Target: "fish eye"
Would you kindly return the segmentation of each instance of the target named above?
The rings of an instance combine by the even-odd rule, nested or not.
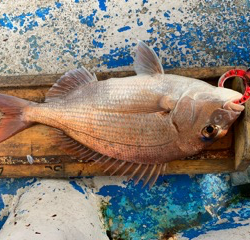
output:
[[[201,132],[204,137],[209,139],[212,138],[216,137],[219,131],[220,127],[217,125],[210,124],[210,125],[205,126],[202,130],[202,132]]]

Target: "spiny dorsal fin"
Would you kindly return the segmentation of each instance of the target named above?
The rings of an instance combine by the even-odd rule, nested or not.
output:
[[[97,81],[95,74],[93,75],[87,70],[83,67],[82,68],[68,71],[56,82],[48,92],[46,96],[46,100],[44,101],[48,102],[57,98],[61,98],[67,95],[72,91],[82,85],[92,82]]]
[[[134,68],[137,75],[142,74],[147,75],[164,74],[164,71],[159,59],[155,52],[151,49],[143,42],[139,40],[138,48],[137,51],[134,64]]]

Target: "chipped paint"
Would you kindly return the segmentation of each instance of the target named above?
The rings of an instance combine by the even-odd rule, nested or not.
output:
[[[131,29],[131,27],[129,26],[125,26],[123,27],[118,29],[117,31],[119,32],[123,32]]]
[[[179,240],[190,240],[221,239],[231,239],[231,235],[236,239],[246,239],[249,237],[250,217],[250,204],[249,199],[242,199],[241,201],[232,204],[227,207],[227,210],[222,213],[219,217],[215,218],[208,222],[198,227],[184,231],[183,233],[179,234]]]
[[[161,57],[165,69],[180,67],[197,67],[231,65],[249,65],[249,52],[248,41],[249,37],[248,25],[250,18],[248,1],[227,0],[221,1],[192,0],[187,2],[183,0],[171,1],[158,1],[149,3],[148,1],[108,1],[104,0],[88,1],[44,1],[31,4],[24,0],[20,0],[17,7],[12,0],[7,2],[0,2],[0,41],[2,45],[0,52],[2,57],[0,61],[0,75],[6,75],[46,73],[60,73],[79,66],[83,64],[92,71],[123,70],[132,70],[133,58],[138,38],[143,40],[156,49]],[[36,60],[31,59],[27,43],[30,36],[35,36],[37,40],[37,45],[34,50],[40,53]],[[127,56],[125,60],[114,61],[125,55]],[[7,6],[16,6],[11,8]]]
[[[11,179],[1,180],[1,225],[7,223],[0,233],[0,237],[5,237],[8,233],[14,240],[17,234],[23,234],[30,239],[34,239],[34,231],[42,232],[45,236],[48,232],[55,237],[62,236],[62,231],[52,230],[63,223],[68,223],[70,218],[76,218],[81,218],[81,214],[87,216],[82,224],[88,226],[89,221],[99,228],[94,231],[103,235],[97,239],[108,239],[104,229],[99,232],[105,225],[97,220],[103,215],[108,235],[114,239],[149,239],[159,239],[163,236],[177,235],[179,240],[198,239],[217,239],[213,236],[221,236],[238,228],[245,232],[249,231],[249,220],[250,216],[249,199],[239,196],[239,189],[230,187],[230,174],[208,174],[206,175],[198,175],[191,177],[183,175],[177,175],[161,177],[150,191],[146,188],[141,189],[141,184],[135,187],[132,182],[124,183],[125,178],[111,177],[98,177],[76,178],[68,180],[41,180],[31,179],[15,180]],[[84,229],[83,225],[68,229],[63,235],[72,239],[77,239],[84,234],[88,234],[88,230],[79,233],[75,228]],[[49,221],[50,228],[45,227],[41,229],[41,222],[44,218],[45,222]],[[58,221],[51,222],[51,215],[59,215]],[[40,220],[31,216],[40,215]],[[100,216],[96,220],[92,220],[94,216]],[[43,232],[46,228],[51,231]],[[91,209],[92,213],[87,212]],[[47,209],[42,211],[38,209]],[[12,231],[14,226],[16,230]],[[27,224],[30,228],[25,227]]]
[[[16,195],[18,191],[21,195],[21,193],[25,192],[26,187],[28,187],[36,181],[37,180],[33,179],[24,178],[22,179],[1,179],[0,184],[0,191],[1,195],[0,200],[0,227],[1,229],[6,220],[9,214],[11,206],[12,206],[11,203]]]
[[[159,179],[154,187],[150,190],[146,188],[141,189],[142,185],[135,186],[131,181],[126,188],[117,186],[111,187],[109,186],[101,188],[98,194],[111,197],[108,205],[105,211],[106,224],[115,240],[118,236],[122,239],[158,239],[166,232],[171,232],[175,233],[212,220],[218,217],[225,209],[225,205],[234,195],[235,190],[230,187],[230,180],[229,175],[209,175],[197,175],[193,177],[184,176],[166,176]]]
[[[60,73],[83,65],[92,71],[133,70],[133,59],[138,39],[142,39],[155,50],[161,58],[164,68],[220,66],[225,65],[242,65],[249,66],[249,24],[250,18],[249,1],[225,0],[212,0],[140,1],[108,1],[104,0],[86,1],[79,0],[41,1],[33,1],[19,0],[17,5],[15,1],[0,1],[0,40],[1,44],[0,55],[0,75],[41,74]],[[236,202],[232,202],[238,195],[238,187],[231,188],[229,175],[209,175],[191,176],[166,176],[159,179],[151,191],[145,188],[141,190],[141,185],[135,186],[131,183],[123,183],[124,179],[101,177],[74,179],[62,181],[27,179],[0,179],[0,228],[6,221],[5,229],[0,232],[1,237],[8,233],[18,233],[13,230],[13,225],[21,232],[28,233],[14,222],[13,205],[18,207],[20,220],[24,223],[28,216],[26,209],[22,207],[22,196],[33,204],[30,209],[31,213],[36,215],[35,219],[29,218],[35,226],[39,226],[39,216],[47,211],[36,212],[33,207],[50,210],[51,203],[42,204],[33,202],[28,196],[42,196],[46,185],[46,197],[51,200],[55,207],[68,206],[79,214],[86,213],[85,220],[102,213],[109,234],[117,239],[157,239],[163,236],[178,236],[178,239],[226,239],[232,236],[242,239],[238,234],[239,230],[243,236],[249,236],[249,199],[240,198]],[[67,222],[76,216],[69,210]],[[54,200],[59,196],[65,198],[68,202]],[[102,229],[95,217],[98,223],[96,233]],[[108,239],[105,234],[97,239]],[[77,205],[75,201],[75,195],[78,200]],[[94,212],[88,212],[92,207]]]
[[[21,181],[25,185],[11,193],[9,190],[8,195],[2,195],[5,205],[1,212],[1,216],[5,216],[2,220],[5,224],[0,232],[0,239],[6,239],[10,240],[23,239],[29,240],[40,239],[69,239],[73,240],[84,239],[89,239],[108,240],[108,238],[99,209],[103,198],[95,193],[99,187],[98,179],[92,180],[88,179],[62,180],[44,180],[34,179]],[[16,188],[15,183],[11,180],[6,180],[5,183],[8,183]],[[16,180],[16,183],[21,182]],[[97,189],[95,186],[95,181],[96,183]]]

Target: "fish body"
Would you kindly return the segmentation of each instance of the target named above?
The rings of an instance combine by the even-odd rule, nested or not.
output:
[[[178,76],[164,73],[158,58],[155,53],[140,41],[135,63],[136,76],[121,78],[112,78],[105,81],[99,81],[84,68],[68,72],[54,85],[47,95],[46,102],[41,104],[33,103],[4,95],[0,95],[0,107],[7,117],[13,116],[17,124],[16,128],[2,130],[7,125],[8,117],[4,118],[0,124],[0,142],[36,122],[48,125],[59,129],[57,137],[62,147],[72,154],[85,161],[94,160],[94,161],[108,164],[106,170],[111,170],[112,174],[120,172],[120,175],[125,175],[127,171],[132,170],[131,178],[137,178],[136,182],[143,178],[146,183],[150,181],[153,185],[158,176],[163,172],[167,162],[177,159],[181,159],[199,152],[219,138],[225,135],[232,123],[237,119],[244,107],[233,103],[233,100],[241,98],[241,94],[232,90],[214,87],[209,84],[196,79]]]
[[[169,115],[164,113],[163,109],[159,105],[159,101],[170,88],[166,81],[156,79],[152,76],[140,77],[135,76],[130,78],[115,79],[99,82],[94,82],[78,89],[70,95],[62,99],[31,107],[27,112],[26,117],[28,121],[38,122],[62,129],[68,135],[74,139],[95,151],[114,158],[127,161],[144,163],[161,162],[165,162],[179,157],[174,147],[178,135]],[[172,144],[172,152],[167,148]]]
[[[160,100],[166,96],[170,96],[175,105],[182,95],[188,88],[192,84],[206,86],[203,82],[189,78],[181,77],[173,75],[165,75],[161,78],[154,76],[136,76],[125,78],[115,78],[100,82],[96,81],[83,86],[61,99],[38,105],[29,107],[25,116],[27,122],[37,122],[62,129],[69,136],[95,151],[113,158],[132,162],[143,163],[163,163],[175,159],[182,158],[195,153],[201,149],[198,149],[189,153],[182,151],[183,140],[178,137],[178,130],[173,119],[173,114],[168,114],[160,105]]]

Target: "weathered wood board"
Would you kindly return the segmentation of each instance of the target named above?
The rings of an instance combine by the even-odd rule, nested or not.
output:
[[[16,135],[0,144],[0,173],[1,177],[64,177],[94,175],[102,175],[103,172],[100,166],[96,165],[91,166],[91,163],[82,163],[75,159],[62,153],[53,143],[50,133],[50,127],[38,124]],[[179,160],[170,162],[166,170],[167,174],[181,174],[185,173],[189,174],[208,173],[229,172],[239,168],[242,169],[249,165],[250,154],[249,147],[244,146],[249,142],[244,139],[250,131],[250,123],[248,123],[248,107],[244,116],[237,125],[236,140],[235,147],[237,148],[234,154],[234,134],[232,130],[228,133],[226,137],[217,142],[200,154],[184,160]],[[42,102],[49,87],[62,75],[41,75],[37,76],[22,76],[0,77],[0,92],[38,102]],[[219,68],[187,69],[180,69],[172,70],[167,72],[186,76],[205,79],[213,84],[216,84],[215,78],[217,78],[232,67],[223,67]],[[112,72],[108,73],[97,73],[98,80],[104,80],[111,77],[121,77],[134,75],[134,72]],[[34,164],[29,164],[26,155],[32,155],[34,159]]]

